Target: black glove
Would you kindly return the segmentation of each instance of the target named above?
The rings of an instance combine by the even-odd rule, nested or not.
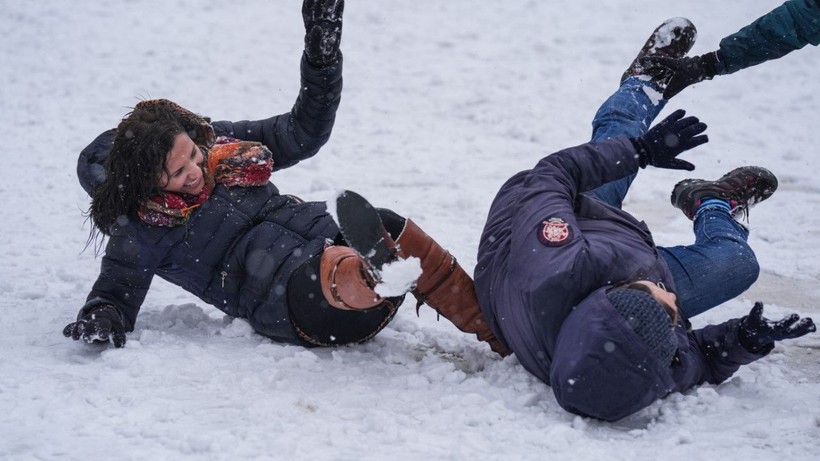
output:
[[[302,8],[302,14],[306,32],[305,39],[305,53],[308,62],[315,67],[324,68],[334,63],[338,58],[342,29],[342,19],[344,7],[344,0],[304,0]]]
[[[695,168],[693,164],[676,158],[681,153],[709,141],[706,135],[696,136],[706,130],[707,125],[700,122],[698,118],[692,116],[684,118],[685,111],[679,109],[638,138],[631,139],[638,155],[640,167],[644,168],[648,165],[660,168],[686,170],[691,171]]]
[[[717,52],[711,52],[700,56],[676,58],[664,57],[647,57],[640,60],[640,65],[649,70],[660,68],[668,69],[673,74],[664,91],[663,95],[666,100],[671,98],[690,85],[706,80],[712,79],[716,74],[716,64],[718,61],[718,56]]]
[[[750,352],[757,352],[779,340],[797,338],[817,330],[811,318],[800,318],[798,314],[793,314],[778,321],[772,321],[762,316],[763,310],[763,302],[756,302],[748,315],[742,318],[738,330],[738,339],[741,345]]]
[[[122,317],[117,309],[111,305],[102,305],[80,316],[77,321],[69,324],[63,329],[63,335],[74,340],[82,340],[87,343],[112,341],[115,347],[119,348],[124,346],[126,341],[125,329]]]

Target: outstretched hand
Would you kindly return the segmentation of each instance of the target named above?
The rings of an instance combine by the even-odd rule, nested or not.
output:
[[[681,153],[709,141],[707,135],[699,135],[706,130],[707,125],[694,116],[684,117],[686,111],[679,109],[644,134],[631,140],[637,152],[640,166],[644,168],[648,165],[660,168],[685,170],[692,171],[696,167],[689,162],[675,158]]]
[[[653,70],[651,69],[662,68],[672,72],[672,76],[663,93],[665,99],[671,98],[690,85],[706,80],[712,79],[716,74],[715,68],[717,61],[716,53],[714,52],[698,56],[675,58],[659,56],[650,56],[641,59],[640,64],[644,69]]]
[[[342,20],[344,8],[344,0],[304,0],[302,7],[302,14],[306,32],[305,39],[305,52],[307,60],[311,65],[321,68],[328,67],[338,59],[342,29]]]
[[[802,318],[797,314],[792,314],[778,321],[773,321],[763,317],[763,302],[756,302],[748,315],[742,318],[738,330],[738,338],[742,346],[751,352],[757,352],[779,340],[797,338],[817,330],[812,318]]]
[[[63,329],[63,335],[74,340],[82,340],[87,343],[100,342],[107,342],[111,340],[116,348],[124,347],[126,340],[125,329],[120,313],[114,306],[108,305],[104,305],[86,314],[76,321],[69,324]]]

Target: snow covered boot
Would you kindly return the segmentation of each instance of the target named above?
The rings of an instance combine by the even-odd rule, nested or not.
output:
[[[365,261],[352,249],[348,247],[335,245],[326,247],[321,257],[319,275],[321,287],[325,298],[331,306],[343,310],[366,310],[380,305],[384,299],[372,289],[378,281],[368,267]]]
[[[694,44],[697,36],[697,31],[692,22],[685,18],[669,18],[655,29],[638,54],[622,76],[621,84],[629,77],[640,76],[646,76],[664,89],[673,75],[672,71],[664,67],[656,66],[646,68],[641,64],[642,58],[653,57],[659,57],[680,58],[686,55]]]
[[[778,186],[777,178],[772,172],[765,168],[754,166],[744,166],[731,171],[717,180],[713,181],[698,179],[686,179],[676,184],[671,195],[671,202],[674,207],[681,209],[689,219],[693,219],[703,199],[712,198],[728,201],[733,216],[744,215],[748,218],[748,209],[753,205],[767,199],[774,193]]]
[[[426,303],[464,332],[476,334],[479,340],[487,342],[493,351],[503,356],[511,354],[506,348],[494,335],[487,323],[479,306],[473,280],[463,269],[453,256],[422,230],[411,220],[407,218],[405,227],[395,243],[398,245],[398,254],[401,258],[416,257],[420,259],[422,271],[415,288],[412,292],[418,301],[417,308]]]

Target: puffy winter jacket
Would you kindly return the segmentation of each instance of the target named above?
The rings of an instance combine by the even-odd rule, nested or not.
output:
[[[521,172],[504,184],[493,202],[479,246],[475,282],[481,307],[496,336],[506,343],[526,369],[551,386],[559,404],[572,413],[613,421],[634,413],[659,398],[702,382],[719,383],[731,376],[739,367],[769,353],[751,354],[736,342],[737,320],[688,333],[683,319],[676,328],[679,349],[673,365],[659,363],[626,321],[609,303],[606,292],[611,286],[640,279],[661,282],[674,291],[674,281],[645,224],[626,213],[582,193],[638,171],[637,155],[630,141],[622,136],[604,141],[580,145],[543,158],[533,169]]]
[[[256,331],[277,341],[304,344],[292,326],[287,306],[287,283],[294,270],[323,249],[327,240],[337,237],[338,231],[323,202],[302,202],[279,192],[272,183],[263,186],[227,188],[217,184],[212,194],[191,216],[187,224],[174,227],[150,226],[141,221],[135,214],[119,221],[113,228],[102,260],[100,274],[81,312],[86,312],[101,304],[114,304],[124,314],[127,332],[133,329],[140,307],[155,275],[181,287],[230,315],[247,319]],[[274,170],[286,168],[314,155],[329,138],[333,126],[342,88],[342,60],[327,69],[314,69],[303,59],[301,65],[302,83],[298,98],[290,112],[260,121],[216,122],[212,124],[216,134],[264,143],[273,153]],[[110,150],[114,134],[113,130],[102,134],[81,153],[78,165],[78,175],[82,186],[89,192],[106,177],[102,164]]]
[[[820,0],[789,0],[739,31],[722,39],[719,46],[720,59],[716,66],[716,74],[728,74],[763,62],[781,57],[808,44],[816,45],[820,44]]]

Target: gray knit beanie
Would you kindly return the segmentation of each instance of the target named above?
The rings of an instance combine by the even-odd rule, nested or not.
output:
[[[670,365],[677,349],[675,334],[672,325],[672,319],[660,303],[650,294],[636,289],[624,288],[611,291],[606,295],[616,311],[624,317],[635,332],[655,355],[662,365]]]

